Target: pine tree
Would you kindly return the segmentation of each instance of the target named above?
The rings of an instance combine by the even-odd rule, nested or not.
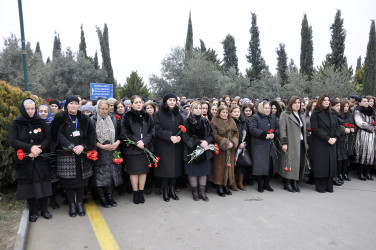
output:
[[[35,52],[36,53],[40,53],[38,54],[42,55],[41,48],[40,50],[40,45],[39,40],[36,45]]]
[[[259,36],[259,32],[257,24],[257,17],[255,13],[252,13],[252,23],[250,31],[251,37],[251,39],[249,43],[248,55],[246,56],[249,63],[251,63],[251,67],[247,70],[247,75],[251,82],[261,79],[261,72],[267,68],[264,60],[261,55],[261,52]]]
[[[346,67],[347,69],[347,60],[345,56],[344,55],[345,47],[346,31],[343,26],[343,18],[341,18],[341,11],[337,10],[335,17],[334,23],[332,24],[330,28],[331,32],[331,38],[330,45],[332,50],[331,54],[328,55],[329,61],[329,65],[334,65],[334,69],[337,70]]]
[[[224,51],[223,55],[224,55],[223,63],[223,67],[225,71],[228,71],[231,67],[235,68],[236,74],[237,76],[239,73],[238,62],[238,58],[236,54],[236,50],[235,41],[234,37],[229,34],[228,34],[224,40],[222,42]]]
[[[200,48],[201,52],[206,52],[207,49],[206,48],[204,41],[200,39]]]
[[[301,73],[308,76],[308,79],[312,79],[313,74],[314,70],[313,63],[313,48],[312,31],[312,27],[308,25],[307,15],[305,13],[304,15],[301,27],[301,44],[300,65],[300,73]]]
[[[279,44],[279,48],[276,49],[277,57],[277,74],[278,76],[281,80],[281,86],[283,86],[288,83],[288,77],[287,54],[285,48],[285,44],[281,43]]]
[[[97,71],[99,68],[98,57],[97,52],[97,50],[94,57],[94,67]]]
[[[356,71],[354,72],[356,72],[361,69],[362,65],[362,60],[360,55],[359,58],[357,60]]]
[[[108,28],[106,24],[104,26],[103,34],[99,27],[97,27],[97,32],[100,44],[102,56],[102,66],[106,71],[108,76],[106,82],[114,85],[114,90],[116,89],[116,85],[113,72],[111,61],[109,46],[109,43]]]
[[[371,95],[375,95],[376,93],[376,39],[375,20],[372,20],[369,36],[369,41],[367,47],[367,52],[364,63],[364,74],[363,93],[366,94]]]
[[[58,35],[55,31],[55,36],[54,40],[53,47],[52,59],[54,60],[61,56],[62,51],[61,47],[61,43],[60,39],[59,34]]]
[[[138,75],[137,71],[132,71],[129,77],[126,78],[126,83],[125,87],[121,90],[121,94],[120,92],[121,97],[126,97],[130,98],[134,95],[138,95],[147,98],[150,96],[149,90],[146,87],[144,83],[142,78]]]
[[[191,19],[191,11],[189,14],[188,27],[186,39],[185,48],[185,57],[186,59],[190,59],[192,58],[193,48],[193,31]]]
[[[85,36],[83,28],[83,25],[81,25],[81,34],[79,47],[79,51],[83,53],[85,58],[87,58],[87,54],[86,45]]]

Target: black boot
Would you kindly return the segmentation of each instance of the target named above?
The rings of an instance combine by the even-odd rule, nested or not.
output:
[[[48,197],[43,198],[39,199],[39,203],[41,204],[41,215],[46,219],[51,219],[52,217],[51,213],[48,211],[47,206],[48,201]]]
[[[300,190],[298,186],[298,181],[296,180],[291,180],[292,187],[296,192],[300,192]]]
[[[217,194],[222,197],[225,197],[226,195],[223,190],[222,186],[221,185],[217,185]]]
[[[284,183],[284,189],[290,192],[295,192],[295,191],[292,187],[290,183],[290,180],[288,179],[283,179]]]
[[[370,166],[366,166],[365,169],[366,167],[366,178],[369,180],[373,181],[375,179],[371,176],[370,171]]]
[[[206,188],[206,186],[204,185],[200,185],[199,188],[199,198],[207,202],[209,201],[208,197],[207,197],[205,192]]]
[[[113,199],[113,195],[112,188],[106,188],[107,192],[106,196],[107,202],[110,206],[115,207],[117,206],[117,204]]]
[[[359,177],[360,180],[366,181],[366,179],[364,175],[362,174],[360,174]]]
[[[137,190],[138,191],[133,191],[133,203],[135,204],[139,204],[140,203],[139,198],[139,191]]]
[[[337,177],[334,177],[333,180],[333,184],[337,186],[340,186],[344,183],[340,182],[340,181]]]
[[[258,188],[258,192],[262,192],[260,193],[264,192],[264,188],[262,176],[257,176]]]
[[[97,189],[98,191],[98,195],[100,203],[103,206],[101,207],[109,208],[110,206],[110,205],[107,200],[104,193],[104,189],[103,187],[99,187]]]
[[[72,217],[76,217],[77,213],[76,208],[76,204],[74,203],[70,203],[69,206],[69,215]]]
[[[35,222],[37,220],[38,216],[38,209],[37,200],[34,198],[27,200],[29,209],[29,221],[31,222]]]
[[[224,193],[227,195],[232,195],[232,191],[231,193],[229,186],[225,185],[227,186],[223,186]]]
[[[144,193],[144,190],[139,190],[138,192],[139,198],[139,202],[143,204],[145,201],[143,193]]]
[[[342,183],[344,180],[343,175],[341,174],[342,173],[338,174],[338,178]]]
[[[80,217],[81,216],[85,216],[86,213],[84,207],[83,202],[77,202],[77,211]]]
[[[58,203],[55,198],[55,194],[53,194],[50,198],[50,204],[51,208],[55,210],[55,209],[59,209],[60,208]]]
[[[170,200],[168,192],[168,187],[163,187],[163,199],[165,202],[169,202]]]
[[[175,192],[175,186],[170,186],[169,189],[169,197],[170,197],[175,200],[179,200],[179,199]]]
[[[199,201],[198,187],[196,186],[197,187],[192,187],[192,197],[194,201]]]
[[[344,174],[343,176],[344,180],[349,181],[351,181],[351,178],[349,178],[348,174]]]
[[[271,192],[275,191],[271,188],[270,183],[270,178],[269,176],[265,176],[263,177],[264,181],[264,189],[265,189],[270,192]]]

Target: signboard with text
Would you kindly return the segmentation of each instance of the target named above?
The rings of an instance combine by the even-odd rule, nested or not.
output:
[[[99,99],[97,98],[99,97],[103,97],[101,98],[107,99],[113,97],[113,84],[97,83],[90,83],[90,99],[93,100]]]

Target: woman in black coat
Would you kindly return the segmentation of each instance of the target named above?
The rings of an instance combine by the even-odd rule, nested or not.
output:
[[[50,133],[49,127],[45,121],[36,115],[36,104],[32,99],[28,98],[23,100],[20,106],[21,115],[16,118],[10,126],[8,133],[8,139],[9,143],[16,151],[23,150],[24,154],[30,154],[24,158],[20,157],[15,157],[16,178],[18,185],[17,200],[27,200],[29,205],[29,222],[36,222],[38,215],[38,202],[41,207],[41,215],[47,219],[53,218],[47,209],[47,205],[48,197],[52,195],[51,176],[49,166],[49,159],[38,155],[49,150],[50,141],[49,137]]]
[[[202,115],[201,109],[201,105],[199,101],[194,101],[191,105],[191,111],[184,123],[184,125],[187,130],[183,135],[184,147],[185,173],[188,177],[192,192],[193,200],[198,201],[200,198],[205,201],[209,201],[205,193],[207,181],[207,176],[210,172],[210,160],[213,155],[213,151],[209,149],[208,145],[213,143],[215,140],[215,133],[207,118]],[[190,159],[189,155],[198,148],[205,150],[198,158],[189,163]]]
[[[163,98],[163,103],[160,110],[157,113],[155,117],[155,132],[156,136],[155,141],[155,153],[160,159],[158,166],[155,170],[155,176],[162,178],[163,196],[164,201],[168,202],[170,197],[175,200],[179,199],[174,190],[176,182],[176,178],[182,174],[184,165],[183,156],[184,146],[180,135],[176,136],[180,130],[179,126],[184,124],[184,120],[181,114],[180,114],[178,106],[176,105],[177,97],[174,93],[168,93]]]
[[[338,120],[336,116],[332,112],[329,98],[326,94],[322,94],[317,101],[317,105],[315,110],[312,114],[310,120],[312,132],[311,137],[311,151],[313,175],[315,182],[316,190],[321,193],[328,192],[333,192],[333,182],[332,178],[336,175],[337,154],[336,153],[336,143],[340,136],[340,132]]]
[[[271,192],[274,191],[270,186],[270,176],[278,172],[278,153],[275,147],[278,147],[279,127],[276,116],[271,114],[271,108],[269,102],[265,101],[258,104],[258,113],[252,116],[250,132],[252,136],[251,147],[251,155],[253,167],[253,176],[257,176],[258,186],[258,191],[262,193],[265,189]],[[273,132],[268,132],[273,128]]]
[[[246,145],[246,149],[250,155],[251,152],[251,141],[252,137],[250,133],[250,131],[251,119],[254,114],[254,111],[253,104],[246,102],[241,106],[243,116],[244,116],[246,123],[248,132],[245,139]],[[244,185],[245,184],[253,186],[253,182],[252,169],[250,166],[248,169],[247,167],[244,177],[245,181]]]
[[[93,175],[92,168],[92,160],[87,159],[87,157],[82,151],[88,152],[96,149],[96,131],[89,117],[83,114],[79,110],[79,99],[75,96],[69,96],[66,100],[64,112],[57,113],[51,125],[51,147],[52,151],[56,150],[58,154],[57,159],[57,165],[58,173],[62,186],[66,190],[66,194],[69,204],[69,216],[74,217],[78,214],[81,216],[85,215],[83,204],[84,189],[88,184],[89,177]]]
[[[96,129],[98,154],[98,160],[95,161],[93,166],[94,174],[93,182],[97,189],[101,205],[106,208],[112,207],[116,207],[117,205],[113,198],[113,188],[123,184],[121,164],[115,164],[113,161],[113,153],[119,148],[120,142],[120,125],[115,117],[109,114],[109,103],[105,100],[99,100],[96,106],[96,112],[91,118],[93,125]]]
[[[147,175],[149,172],[149,161],[148,156],[143,149],[146,148],[153,152],[152,139],[155,133],[154,128],[154,123],[152,118],[143,108],[142,98],[139,96],[133,96],[131,99],[132,108],[125,114],[122,123],[121,136],[123,140],[129,139],[136,143],[136,145],[130,144],[128,143],[123,149],[123,154],[126,160],[126,168],[129,175],[133,191],[133,201],[135,204],[144,203],[145,201],[143,194]]]

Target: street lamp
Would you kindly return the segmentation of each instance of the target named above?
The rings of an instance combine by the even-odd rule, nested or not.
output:
[[[27,57],[26,59],[27,53],[25,43],[24,29],[23,18],[22,5],[21,0],[18,0],[19,13],[20,25],[21,33],[22,51],[23,66],[24,76],[25,91],[29,91],[28,77],[27,62]]]

